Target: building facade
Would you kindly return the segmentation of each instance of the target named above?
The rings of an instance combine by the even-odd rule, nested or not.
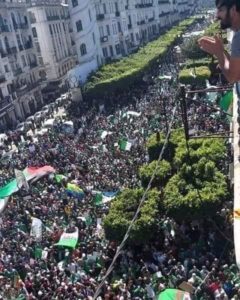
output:
[[[69,0],[69,9],[73,32],[73,34],[77,55],[79,64],[74,70],[73,74],[69,74],[70,77],[75,76],[78,82],[82,82],[86,81],[88,74],[95,70],[104,62],[100,42],[99,30],[97,24],[95,8],[94,4],[92,0]]]
[[[11,128],[16,124],[17,120],[22,120],[27,116],[35,112],[42,104],[41,87],[40,83],[41,79],[39,75],[40,69],[36,55],[36,51],[34,47],[31,26],[25,2],[13,0],[0,1],[0,124],[1,128]]]
[[[141,46],[159,36],[166,28],[183,19],[193,14],[197,7],[197,2],[193,0],[116,0],[69,0],[70,18],[71,18],[79,63],[78,71],[75,77],[80,78],[85,81],[89,73],[103,64],[130,54],[135,51]]]
[[[68,6],[62,4],[62,1],[58,0],[31,0],[31,5],[28,9],[30,17],[32,29],[33,39],[37,53],[38,62],[44,69],[41,75],[43,80],[47,82],[47,86],[43,89],[43,93],[45,96],[56,97],[55,92],[65,85],[68,72],[77,65],[77,57],[75,54],[75,48],[71,36],[71,30]]]

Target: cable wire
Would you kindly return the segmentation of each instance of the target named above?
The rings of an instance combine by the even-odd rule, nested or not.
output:
[[[169,126],[168,127],[168,131],[166,135],[164,143],[158,158],[156,166],[150,180],[146,189],[144,192],[134,216],[130,223],[128,228],[124,236],[122,241],[119,246],[107,271],[102,280],[98,286],[93,297],[93,300],[96,300],[101,291],[101,289],[105,283],[105,281],[108,277],[112,271],[115,263],[125,245],[126,242],[129,237],[130,232],[138,216],[143,203],[146,199],[147,194],[149,190],[156,175],[157,169],[161,160],[167,145],[170,137],[171,131],[175,118],[176,111],[177,107],[177,103],[173,109],[172,114],[172,115]]]

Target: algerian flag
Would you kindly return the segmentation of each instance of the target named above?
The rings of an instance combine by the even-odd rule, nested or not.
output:
[[[61,183],[64,179],[67,179],[67,177],[61,174],[56,174],[54,177],[57,183]]]
[[[109,131],[105,131],[105,130],[101,132],[101,139],[105,139],[107,135],[109,135],[113,133]]]
[[[18,188],[19,190],[22,186],[23,187],[28,191],[29,190],[29,186],[25,176],[24,172],[17,169],[14,169],[16,179]]]
[[[104,193],[99,192],[95,194],[95,196],[94,201],[95,205],[101,205],[109,202],[113,200],[116,196],[117,192],[102,192]]]
[[[233,101],[233,91],[230,91],[226,93],[220,100],[220,108],[226,112],[228,112],[230,109],[232,105]]]
[[[41,247],[40,246],[36,246],[34,250],[34,255],[35,259],[40,258],[38,259],[42,259],[42,251],[43,251]]]
[[[158,300],[191,300],[190,294],[187,292],[182,291],[175,289],[167,289],[161,293],[160,294],[158,298]]]
[[[128,141],[126,140],[120,140],[119,143],[120,150],[126,151],[130,151],[131,149],[132,144]]]
[[[75,227],[75,231],[72,233],[63,232],[61,236],[59,241],[54,245],[67,247],[75,249],[78,241],[78,236],[79,234],[78,229],[79,228]]]
[[[36,238],[37,241],[41,241],[42,239],[42,221],[40,219],[33,217],[32,220],[31,231],[30,235]]]
[[[8,197],[19,190],[17,179],[14,179],[4,186],[5,187],[0,188],[0,213],[4,210],[6,206],[8,201]],[[36,180],[47,174],[53,173],[56,171],[50,166],[45,166],[40,168],[32,167],[27,167],[23,172],[25,179],[23,180],[29,181],[33,179]],[[21,177],[22,179],[22,174]]]

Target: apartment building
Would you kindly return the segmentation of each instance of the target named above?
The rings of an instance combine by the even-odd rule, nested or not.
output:
[[[33,39],[37,53],[38,64],[44,68],[44,70],[41,74],[43,80],[47,81],[47,86],[42,91],[45,98],[56,98],[61,90],[61,88],[65,88],[67,83],[66,81],[68,72],[77,65],[77,57],[75,53],[74,41],[71,36],[72,31],[68,6],[64,4],[61,0],[31,0],[30,6],[28,10],[31,22]]]
[[[0,128],[11,127],[15,124],[17,120],[21,120],[30,114],[35,112],[37,108],[42,106],[41,86],[40,84],[41,78],[39,74],[41,68],[39,67],[33,42],[33,39],[30,22],[26,6],[26,1],[8,0],[1,0],[0,3]]]
[[[73,73],[76,78],[77,82],[82,82],[86,81],[88,74],[95,70],[104,62],[103,57],[100,41],[99,30],[97,24],[95,7],[93,1],[87,0],[69,0],[69,9],[73,32],[74,42],[75,42],[79,65],[75,69]],[[69,75],[72,77],[72,74]]]
[[[197,6],[197,1],[191,0],[114,0],[69,0],[70,18],[71,18],[79,63],[78,72],[75,72],[76,77],[84,82],[91,71],[96,69],[103,63],[107,63],[115,59],[119,59],[135,51],[141,46],[152,40],[161,34],[163,30],[172,25],[177,21],[181,20],[192,14],[195,10]]]

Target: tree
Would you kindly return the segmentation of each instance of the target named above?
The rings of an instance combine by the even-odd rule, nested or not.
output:
[[[153,161],[149,164],[146,164],[141,167],[139,173],[143,187],[147,187],[147,186],[156,167],[157,165],[157,168],[154,179],[152,183],[151,187],[155,187],[159,189],[163,187],[164,187],[171,175],[171,168],[172,170],[170,163],[165,160],[163,160],[159,162],[157,161]]]
[[[120,241],[122,240],[133,217],[136,211],[143,193],[143,189],[126,189],[114,200],[111,206],[109,213],[104,220],[104,227],[106,238],[110,240],[115,240]],[[155,189],[153,189],[147,193],[146,199],[140,210],[139,216],[133,227],[130,234],[129,241],[131,243],[138,244],[142,244],[147,242],[153,238],[156,233],[158,229],[159,211],[160,211],[159,192]]]
[[[199,219],[205,217],[214,216],[221,203],[227,198],[228,192],[227,182],[225,177],[215,166],[214,162],[210,161],[203,157],[199,162],[191,166],[184,164],[179,172],[174,175],[168,182],[164,190],[163,202],[164,208],[169,215],[179,220],[186,219],[184,220]]]

